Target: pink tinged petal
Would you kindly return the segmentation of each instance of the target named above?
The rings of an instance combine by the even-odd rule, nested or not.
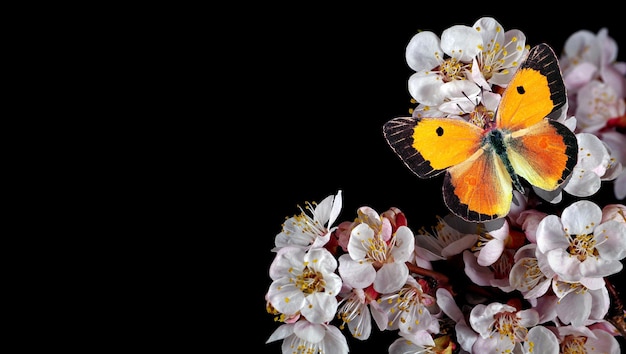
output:
[[[544,254],[553,249],[566,249],[569,245],[569,240],[565,232],[558,216],[554,215],[549,215],[543,218],[537,227],[536,236],[537,234],[537,242],[538,250]]]
[[[568,294],[572,292],[576,291],[580,288],[578,283],[570,283],[559,280],[553,280],[552,285],[553,292],[559,299],[559,300],[563,298]]]
[[[305,250],[303,248],[292,246],[288,246],[278,250],[275,258],[270,266],[269,273],[270,277],[274,280],[287,276],[292,276],[293,271],[300,271],[305,268],[303,262],[305,254]]]
[[[534,299],[538,298],[542,296],[547,292],[551,285],[552,281],[551,279],[547,278],[546,279],[542,281],[533,288],[524,294],[524,298],[527,299]]]
[[[471,352],[473,346],[479,336],[476,332],[475,332],[464,322],[458,322],[455,326],[456,337],[458,342],[465,351]]]
[[[374,319],[376,323],[378,328],[382,331],[386,330],[387,328],[388,323],[388,319],[387,315],[380,307],[377,302],[373,302],[369,305],[371,313],[371,314]]]
[[[600,166],[606,165],[608,158],[608,151],[606,147],[602,142],[598,136],[590,133],[576,133],[577,142],[579,147],[578,158],[576,167],[586,170],[595,170]],[[599,176],[603,175],[605,171],[600,171]]]
[[[325,198],[320,202],[317,205],[314,210],[314,219],[318,221],[322,225],[327,226],[331,226],[328,224],[330,217],[331,212],[333,205],[333,203],[335,196],[331,195]]]
[[[591,290],[598,290],[602,288],[605,288],[606,284],[604,280],[604,278],[600,277],[598,278],[582,278],[579,282],[588,289]]]
[[[622,164],[626,164],[626,141],[624,138],[624,134],[616,131],[608,131],[601,134],[601,139],[608,147],[611,152],[612,156],[616,158],[618,162],[621,162]],[[626,103],[624,100],[620,100],[621,103],[620,108],[620,115],[624,114],[626,110]]]
[[[293,334],[295,324],[283,324],[278,327],[270,336],[266,342],[266,344],[269,343],[279,340],[281,340]]]
[[[573,256],[561,249],[557,249],[547,252],[547,257],[548,263],[555,273],[565,281],[572,282],[577,282],[583,277],[580,268],[581,263],[576,256]]]
[[[382,224],[381,235],[382,239],[386,242],[391,238],[392,234],[392,226],[390,220],[386,218],[382,218]]]
[[[315,324],[305,320],[295,322],[294,329],[294,334],[300,338],[309,342],[313,343],[317,343],[324,339],[326,334],[326,330],[327,326],[322,324]]]
[[[601,187],[601,182],[600,176],[595,173],[591,170],[587,170],[581,169],[578,165],[573,169],[572,178],[568,181],[567,185],[563,188],[567,193],[577,197],[587,197],[592,195],[596,193]]]
[[[495,111],[497,108],[501,99],[501,95],[491,92],[483,91],[482,94],[482,99],[481,101],[486,108],[487,106],[487,109]]]
[[[557,305],[557,313],[560,320],[565,324],[570,324],[575,327],[584,326],[586,321],[589,317],[591,311],[592,301],[591,295],[587,292],[579,294],[572,292],[561,299]]]
[[[324,346],[325,352],[330,353],[344,354],[348,354],[349,350],[346,338],[343,334],[337,327],[333,326],[327,326],[326,330],[326,334],[324,340]],[[286,353],[290,353],[294,350],[291,347]]]
[[[523,258],[535,258],[536,251],[537,245],[532,243],[523,246],[519,248],[516,252],[514,256],[514,261],[517,262]]]
[[[539,322],[539,313],[534,309],[525,309],[527,310],[522,310],[517,312],[517,316],[519,319],[519,323],[522,327],[526,327],[529,328],[534,326],[538,324]]]
[[[309,322],[322,324],[331,321],[335,316],[338,306],[337,298],[326,293],[321,293],[317,292],[305,297],[306,300],[304,305],[301,310],[302,314]]]
[[[394,257],[394,262],[398,263],[399,262],[403,263],[409,260],[414,252],[415,244],[415,239],[412,231],[406,226],[402,226],[397,229],[395,236],[395,244],[391,251],[391,255]]]
[[[568,335],[587,337],[592,338],[596,338],[595,334],[594,334],[590,328],[586,327],[563,326],[560,326],[556,328],[558,332],[560,337],[562,338]]]
[[[441,47],[445,53],[462,62],[469,63],[480,51],[479,46],[483,44],[481,35],[474,28],[463,25],[454,25],[443,31],[441,37]]]
[[[369,240],[376,236],[374,231],[368,224],[362,223],[353,228],[348,245],[348,250],[350,257],[354,260],[361,260],[365,258],[369,250],[367,247]]]
[[[514,291],[515,289],[516,288],[512,287],[509,281],[509,278],[502,278],[500,279],[494,279],[490,282],[490,286],[499,288],[503,291],[508,293]]]
[[[448,290],[443,288],[438,288],[436,291],[436,298],[437,304],[443,311],[446,315],[456,322],[464,322],[465,320],[463,314],[456,303],[454,299]]]
[[[470,77],[471,77],[471,81],[475,83],[477,86],[485,88],[490,86],[490,85],[486,80],[481,70],[480,71],[480,66],[476,58],[473,59],[473,60]]]
[[[625,97],[626,93],[626,79],[624,79],[624,74],[620,72],[619,68],[612,65],[609,65],[602,67],[600,74],[603,81],[615,90],[617,97]]]
[[[335,296],[339,294],[343,285],[343,281],[340,276],[334,273],[327,273],[325,274],[324,275],[324,281],[325,283],[324,292],[329,294],[330,295]]]
[[[563,54],[569,58],[581,57],[586,61],[599,64],[600,57],[600,53],[598,45],[596,41],[596,34],[588,30],[579,30],[571,35],[566,41],[563,48]]]
[[[542,354],[558,354],[560,349],[559,347],[559,343],[555,334],[551,331],[543,326],[535,326],[529,330],[528,334],[528,338],[523,344],[524,352],[529,354],[538,352],[537,351],[539,348]]]
[[[583,277],[604,277],[615,274],[619,273],[623,269],[623,265],[620,261],[616,260],[607,260],[600,258],[591,257],[587,257],[584,261],[580,263],[580,272]]]
[[[498,351],[498,347],[500,341],[494,338],[487,337],[487,338],[478,336],[474,343],[470,352],[471,353],[507,353],[505,352]],[[513,352],[511,347],[508,352]],[[508,339],[507,342],[512,343]]]
[[[561,218],[563,225],[567,231],[568,234],[572,235],[587,234],[592,233],[595,226],[600,224],[602,217],[602,212],[600,207],[591,201],[583,200],[573,203],[564,209],[562,213]]]
[[[614,336],[616,335],[620,335],[620,333],[618,329],[613,325],[609,322],[603,319],[587,326],[592,330],[596,330],[596,329],[604,331]]]
[[[536,243],[536,231],[540,221],[548,214],[532,209],[521,212],[517,220],[517,223],[520,224],[528,240],[533,243]]]
[[[311,248],[321,248],[330,240],[330,236],[332,231],[328,231],[324,236],[320,236],[316,237],[310,247]]]
[[[495,239],[503,241],[507,239],[509,237],[510,229],[508,222],[505,221],[501,226],[495,229],[489,231],[488,233]]]
[[[492,17],[485,16],[478,19],[472,26],[474,29],[478,30],[478,32],[481,36],[483,43],[489,43],[489,45],[492,43],[500,43],[504,40],[503,28],[499,22]]]
[[[268,299],[272,306],[282,313],[290,316],[295,314],[302,309],[305,304],[305,297],[301,289],[300,289],[294,285],[291,279],[287,278],[283,278],[271,283],[268,292]]]
[[[603,212],[603,217],[602,221],[603,223],[607,221],[612,220],[617,221],[621,223],[626,223],[626,205],[620,204],[609,204],[604,206],[602,210]]]
[[[410,75],[408,82],[408,90],[412,97],[419,103],[429,106],[437,106],[444,102],[444,97],[440,91],[443,82],[437,73],[431,72],[418,72]]]
[[[349,255],[345,254],[339,257],[339,264],[338,271],[344,283],[354,288],[365,288],[373,283],[376,277],[376,271],[372,265],[368,262],[364,262],[352,260]]]
[[[553,295],[546,295],[537,299],[536,302],[533,306],[538,312],[540,315],[539,323],[544,323],[555,320],[557,316],[556,311],[556,307],[558,302],[558,298]]]
[[[563,78],[566,87],[573,92],[576,92],[586,84],[592,80],[596,74],[598,70],[595,65],[587,62],[584,62],[577,65],[567,72],[567,73]]]
[[[516,343],[515,341],[511,340],[507,337],[505,337],[500,340],[496,340],[497,346],[496,344],[495,353],[512,353],[514,350]]]
[[[388,354],[397,354],[418,353],[422,353],[426,351],[426,349],[424,345],[419,344],[418,339],[414,338],[413,334],[399,332],[400,337],[393,342],[391,344],[388,349]],[[426,334],[430,337],[430,334]],[[432,336],[431,339],[432,342]]]
[[[433,339],[431,334],[424,330],[420,330],[422,331],[417,331],[413,333],[400,333],[401,336],[420,346],[429,347],[434,347],[435,345],[434,339]]]
[[[608,35],[608,30],[605,26],[597,32],[596,39],[600,46],[601,54],[601,63],[603,66],[611,63],[617,60],[618,46],[616,41]]]
[[[371,320],[372,316],[370,315],[370,311],[368,305],[362,305],[357,315],[348,323],[348,327],[353,337],[359,340],[367,340],[371,334],[372,325]]]
[[[337,266],[337,261],[331,253],[327,249],[323,248],[316,248],[314,249],[310,249],[305,256],[303,260],[307,263],[307,267],[317,272],[324,273],[332,273],[336,270]]]
[[[415,252],[419,257],[429,261],[443,260],[446,258],[441,255],[442,248],[440,244],[438,244],[434,238],[430,236],[422,235],[418,235],[416,238],[416,243]]]
[[[589,337],[586,343],[586,347],[590,353],[599,353],[620,354],[620,348],[619,343],[616,338],[609,333],[600,329],[594,329],[592,332],[595,334],[596,338]]]
[[[343,191],[339,190],[333,201],[332,210],[331,208],[328,224],[329,227],[334,224],[340,212],[341,212],[343,199],[342,198],[342,192]]]
[[[431,70],[440,65],[443,61],[444,53],[440,46],[440,39],[436,34],[430,31],[422,31],[413,36],[406,47],[405,54],[406,61],[409,67],[415,71]]]
[[[609,310],[610,304],[610,299],[607,288],[605,287],[598,290],[590,290],[589,292],[592,298],[592,305],[590,314],[589,318],[593,320],[600,320],[604,319]]]
[[[382,228],[382,222],[381,217],[376,210],[370,207],[365,206],[358,208],[357,212],[358,216],[358,220],[362,223],[368,224],[372,228],[377,231],[380,231]]]
[[[609,260],[620,260],[626,257],[626,223],[621,223],[614,220],[610,220],[599,225],[594,229],[594,234],[596,241],[596,248],[601,258]]]
[[[598,137],[593,134],[587,133],[578,133],[576,135],[579,147],[577,162],[571,177],[564,188],[564,190],[573,195],[583,197],[591,195],[599,190],[601,181],[600,178],[605,172],[605,167],[609,159],[608,151],[605,146]]]
[[[378,293],[385,294],[397,291],[404,285],[409,274],[409,270],[405,263],[386,263],[376,273],[374,282],[373,283],[373,287]]]
[[[447,82],[442,85],[441,90],[442,94],[450,99],[460,99],[455,101],[457,101],[461,108],[467,108],[467,112],[473,110],[477,96],[478,98],[483,90],[475,83],[468,80],[452,80],[454,81]],[[458,113],[459,109],[457,108],[453,113]],[[444,111],[441,107],[440,110]]]
[[[479,265],[484,266],[489,266],[493,264],[501,256],[504,249],[504,242],[498,239],[492,239],[486,243],[484,247],[480,250],[477,261]]]
[[[466,250],[470,249],[478,240],[478,234],[468,234],[453,242],[447,246],[443,248],[441,253],[443,257],[448,258],[455,255],[459,254]]]
[[[495,278],[493,272],[486,267],[481,266],[478,264],[476,256],[470,251],[465,251],[463,254],[463,258],[465,266],[464,269],[467,276],[475,283],[480,286],[490,286],[490,282]]]

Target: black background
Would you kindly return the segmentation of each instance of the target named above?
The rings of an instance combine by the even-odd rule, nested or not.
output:
[[[338,222],[353,219],[359,206],[368,205],[381,212],[394,205],[404,211],[413,230],[434,225],[435,216],[447,214],[441,198],[441,178],[421,181],[407,169],[386,145],[381,132],[382,124],[394,117],[407,115],[411,105],[406,82],[413,71],[405,63],[405,48],[412,36],[421,30],[431,30],[437,35],[454,24],[471,25],[482,16],[493,16],[506,30],[518,29],[526,33],[526,44],[549,43],[558,54],[568,36],[582,28],[595,32],[605,26],[619,46],[618,60],[625,61],[626,47],[622,20],[605,8],[523,7],[511,12],[488,8],[468,10],[481,4],[466,4],[462,7],[433,3],[427,9],[422,1],[406,6],[363,6],[340,9],[302,6],[298,8],[245,8],[231,27],[240,29],[234,36],[228,38],[228,81],[222,89],[232,101],[226,114],[227,136],[232,153],[226,155],[228,170],[222,175],[229,180],[233,194],[228,214],[235,219],[236,231],[229,231],[232,246],[245,248],[245,294],[237,294],[236,299],[240,306],[237,329],[245,331],[247,352],[279,353],[281,342],[264,343],[279,325],[265,310],[264,296],[271,282],[267,272],[274,255],[270,250],[285,218],[300,213],[297,207],[307,201],[318,201],[342,189],[344,205]],[[353,339],[346,333],[351,353],[386,353],[396,333],[378,333],[375,327],[371,339],[361,342]],[[615,201],[611,183],[604,183],[602,191],[590,198],[604,204]],[[232,279],[233,285],[240,293],[240,280]]]

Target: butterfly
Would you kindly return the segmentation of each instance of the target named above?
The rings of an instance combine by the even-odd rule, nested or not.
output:
[[[554,191],[567,180],[577,162],[578,147],[575,134],[563,124],[550,117],[567,103],[566,91],[557,58],[551,47],[544,43],[530,49],[526,58],[520,66],[503,92],[492,122],[484,128],[459,118],[431,117],[397,117],[383,124],[383,134],[388,144],[410,170],[421,178],[429,178],[445,172],[442,191],[445,204],[451,212],[468,221],[475,222],[484,222],[504,217],[509,213],[513,199],[513,188],[524,194],[523,180],[536,187],[548,191]]]

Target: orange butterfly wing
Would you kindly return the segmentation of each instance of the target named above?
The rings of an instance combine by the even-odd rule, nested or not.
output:
[[[482,148],[471,158],[459,164],[449,168],[444,178],[443,191],[445,204],[454,213],[464,219],[479,222],[489,221],[507,215],[512,201],[512,180],[504,164],[494,150],[488,146]]]
[[[545,44],[539,44],[530,50],[526,59],[518,69],[514,76],[502,95],[496,114],[496,127],[514,131],[529,127],[541,121],[555,111],[564,106],[567,101],[566,91],[556,56],[551,48]]]
[[[387,142],[408,168],[421,178],[428,178],[439,174],[449,167],[460,163],[468,159],[480,148],[482,129],[461,119],[445,118],[431,118],[399,117],[386,122],[383,127],[383,133]]]
[[[545,190],[554,190],[563,183],[571,173],[577,161],[577,144],[575,134],[559,122],[546,118],[566,104],[566,92],[556,56],[552,49],[544,43],[531,48],[525,62],[521,65],[503,94],[496,116],[496,126],[505,133],[504,142],[509,160],[516,174],[522,177],[531,184]]]

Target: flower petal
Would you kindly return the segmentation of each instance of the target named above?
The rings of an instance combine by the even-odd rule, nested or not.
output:
[[[373,286],[376,291],[382,294],[391,293],[397,291],[405,284],[409,271],[405,263],[386,263],[377,271]]]

